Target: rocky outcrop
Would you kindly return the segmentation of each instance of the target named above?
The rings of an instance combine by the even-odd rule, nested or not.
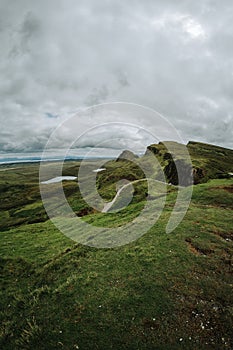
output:
[[[139,158],[138,155],[137,155],[130,151],[128,150],[126,150],[122,152],[116,160],[117,162],[120,161],[134,161],[134,160]]]
[[[164,173],[168,182],[174,184],[172,185],[188,186],[192,184],[193,180],[192,173],[193,175],[193,170],[191,165],[186,163],[182,160],[175,160],[177,161],[170,160],[168,164],[166,165],[164,169]]]
[[[196,184],[206,182],[210,179],[219,178],[225,178],[229,177],[229,173],[233,170],[232,166],[233,162],[233,150],[228,149],[218,146],[199,142],[191,141],[186,145],[170,141],[162,142],[148,146],[145,154],[145,158],[152,154],[157,158],[164,172],[167,181],[177,185],[178,183],[183,186],[191,184],[191,179],[193,176],[193,183]],[[187,152],[188,150],[192,163],[188,165]],[[181,178],[178,181],[178,172]],[[180,170],[177,172],[177,167]]]

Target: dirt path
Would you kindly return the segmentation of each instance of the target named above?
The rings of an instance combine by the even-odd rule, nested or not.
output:
[[[139,179],[128,183],[122,186],[118,191],[116,195],[112,201],[111,202],[107,202],[104,207],[102,211],[102,213],[107,213],[115,203],[119,196],[122,191],[130,185],[134,184],[138,182],[150,180],[152,180],[159,183],[165,184],[170,186],[174,186],[172,185],[158,180],[150,179],[144,178],[146,179]]]

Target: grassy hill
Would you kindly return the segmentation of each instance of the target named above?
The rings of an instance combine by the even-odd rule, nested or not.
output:
[[[195,184],[202,183],[215,178],[228,178],[233,166],[233,150],[232,150],[217,146],[203,143],[190,141],[187,145],[187,149],[190,155],[192,163],[192,169],[194,181]],[[153,153],[159,160],[168,181],[176,184],[178,180],[174,164],[176,162],[182,161],[185,157],[186,146],[175,142],[161,142],[157,144],[150,145],[147,149]],[[170,147],[172,151],[169,153],[167,147]],[[190,164],[186,164],[187,170],[190,166]],[[183,167],[185,170],[185,163]]]
[[[48,219],[41,202],[38,183],[38,164],[17,165],[1,167],[0,189],[1,199],[0,268],[1,272],[0,319],[0,349],[19,349],[101,349],[229,349],[233,348],[232,329],[232,259],[233,251],[232,238],[233,180],[226,175],[232,171],[232,151],[209,145],[191,142],[188,146],[193,163],[193,169],[202,169],[204,176],[200,178],[200,183],[194,186],[192,201],[183,222],[170,235],[164,232],[176,199],[177,191],[176,186],[170,186],[162,215],[155,225],[141,238],[122,247],[107,249],[98,249],[77,244],[62,234]],[[87,222],[100,227],[119,226],[131,221],[141,210],[147,197],[146,180],[135,184],[134,197],[128,207],[117,213],[106,214],[95,211],[84,202],[80,193],[77,181],[63,182],[64,191],[73,210]],[[140,162],[150,163],[147,155],[138,159],[138,166],[132,157],[128,160],[108,161],[105,166],[107,170],[98,174],[97,183],[100,194],[110,201],[116,194],[116,182],[123,178],[133,181],[146,177],[140,168]],[[172,162],[164,144],[148,146],[157,154],[163,170]],[[76,162],[65,162],[63,175],[76,175],[80,164]],[[150,173],[156,178],[159,174],[155,166]],[[47,188],[52,194],[56,187],[55,183]],[[156,204],[156,197],[152,200]]]

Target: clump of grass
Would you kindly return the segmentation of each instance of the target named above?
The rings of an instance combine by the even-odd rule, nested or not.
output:
[[[26,320],[26,325],[24,329],[22,330],[20,335],[16,342],[16,346],[20,347],[24,349],[32,349],[32,347],[37,346],[39,339],[41,342],[41,328],[37,323],[35,316],[32,316],[32,318]]]

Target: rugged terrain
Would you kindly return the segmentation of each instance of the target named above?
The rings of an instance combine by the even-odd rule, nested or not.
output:
[[[165,234],[165,227],[173,208],[177,194],[177,178],[171,170],[178,159],[172,159],[172,155],[168,153],[164,143],[147,147],[157,156],[165,175],[166,180],[174,185],[168,187],[165,207],[160,218],[143,237],[125,246],[109,249],[99,249],[78,244],[65,236],[49,221],[41,201],[39,189],[39,164],[26,164],[6,165],[0,167],[1,218],[0,249],[1,289],[1,304],[0,349],[19,349],[107,349],[233,349],[232,330],[232,257],[233,251],[232,240],[233,180],[230,174],[233,169],[233,151],[210,145],[190,142],[188,146],[193,165],[191,169],[195,177],[192,200],[184,220],[171,234]],[[148,197],[146,181],[138,181],[135,185],[134,197],[128,207],[116,213],[109,214],[98,212],[87,205],[80,194],[77,180],[63,182],[63,187],[69,203],[77,215],[91,224],[102,227],[115,227],[129,222],[140,213]],[[112,200],[117,192],[116,184],[122,178],[132,181],[146,178],[139,163],[150,164],[148,153],[140,158],[128,154],[115,160],[107,161],[105,165],[106,170],[97,174],[97,184],[99,192],[106,200]],[[68,161],[64,166],[62,174],[76,176],[80,163]],[[160,177],[159,170],[155,167],[150,170],[155,179]],[[57,184],[53,184],[47,188],[52,194]],[[156,196],[149,199],[156,203]]]

